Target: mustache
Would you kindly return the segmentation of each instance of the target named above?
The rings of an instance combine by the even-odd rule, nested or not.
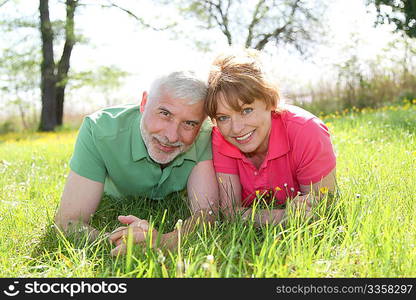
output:
[[[158,135],[152,135],[152,137],[158,141],[161,144],[165,146],[172,147],[183,147],[184,145],[185,144],[179,141],[174,143],[170,143],[167,137]]]

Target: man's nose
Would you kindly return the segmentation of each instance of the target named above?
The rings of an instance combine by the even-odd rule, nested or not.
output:
[[[176,124],[176,122],[171,122],[168,126],[165,131],[165,135],[168,140],[169,143],[175,143],[179,141],[179,124]]]

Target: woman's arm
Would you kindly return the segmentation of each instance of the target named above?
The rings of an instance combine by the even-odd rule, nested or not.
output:
[[[235,174],[216,173],[219,186],[220,196],[220,209],[225,216],[232,219],[239,215],[241,215],[244,220],[253,220],[256,225],[260,225],[268,223],[280,223],[284,215],[284,209],[274,209],[270,210],[264,209],[257,209],[254,216],[252,208],[247,208],[242,206],[241,184],[239,176]]]
[[[233,218],[238,213],[242,214],[243,219],[248,220],[253,220],[256,225],[273,224],[277,224],[285,220],[285,209],[259,209],[256,210],[253,216],[253,208],[243,208],[241,202],[241,185],[238,175],[221,173],[217,173],[217,177],[220,191],[220,207],[225,216]],[[336,172],[335,168],[327,175],[318,182],[311,185],[301,185],[300,188],[302,194],[293,199],[294,200],[287,204],[290,205],[286,209],[290,208],[297,209],[304,209],[307,216],[310,215],[312,209],[326,193],[335,191],[336,182],[335,179]]]
[[[334,193],[336,186],[336,167],[332,171],[318,182],[310,185],[300,185],[301,195],[295,198],[290,204],[295,208],[303,208],[306,210],[306,214],[309,215],[311,212],[312,208],[316,206],[323,197],[328,193]]]

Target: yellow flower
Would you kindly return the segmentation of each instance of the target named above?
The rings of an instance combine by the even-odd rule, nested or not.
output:
[[[278,186],[276,186],[275,189],[275,191],[280,191],[282,189]]]
[[[319,191],[323,194],[324,194],[328,193],[328,188],[326,187],[321,187]]]
[[[58,255],[60,259],[64,261],[64,262],[68,267],[72,267],[72,263],[69,259],[69,258],[64,255],[65,254],[59,253]]]
[[[260,192],[261,191],[257,190],[256,190],[255,194],[256,192],[256,197],[259,197]]]

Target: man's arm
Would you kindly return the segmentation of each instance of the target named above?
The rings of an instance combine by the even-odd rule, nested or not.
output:
[[[178,244],[178,238],[179,230],[183,237],[193,231],[198,224],[215,221],[218,211],[219,194],[218,193],[218,186],[213,165],[211,160],[199,162],[193,169],[188,179],[187,188],[190,207],[192,215],[183,222],[183,224],[171,232],[161,235],[160,240],[160,246],[170,249],[175,249]],[[117,228],[109,237],[110,241],[116,244],[116,247],[111,251],[111,255],[125,254],[127,249],[126,245],[123,241],[127,240],[127,236],[129,232],[129,226],[133,234],[133,239],[135,243],[141,243],[146,242],[146,237],[149,233],[149,224],[146,220],[142,220],[134,216],[119,216],[119,221],[128,226]],[[153,243],[152,247],[156,244],[158,233],[156,229],[152,229]]]
[[[172,249],[176,247],[178,243],[178,230],[184,236],[195,230],[196,226],[200,224],[214,222],[218,214],[219,198],[218,185],[212,160],[207,160],[198,163],[192,170],[187,182],[187,191],[191,213],[191,216],[185,220],[180,228],[168,233],[164,234],[161,239],[161,244],[166,247]]]
[[[218,184],[212,160],[209,160],[200,162],[193,168],[191,173],[188,179],[187,188],[188,196],[191,212],[194,214],[200,211],[205,211],[212,215],[218,212],[219,200],[219,193]]]
[[[95,213],[101,199],[103,192],[104,184],[100,182],[94,181],[70,171],[66,182],[59,207],[55,217],[55,223],[64,231],[68,233],[75,232],[83,232],[87,231],[92,239],[95,239],[98,235],[98,231],[90,226],[88,225],[91,215]]]

